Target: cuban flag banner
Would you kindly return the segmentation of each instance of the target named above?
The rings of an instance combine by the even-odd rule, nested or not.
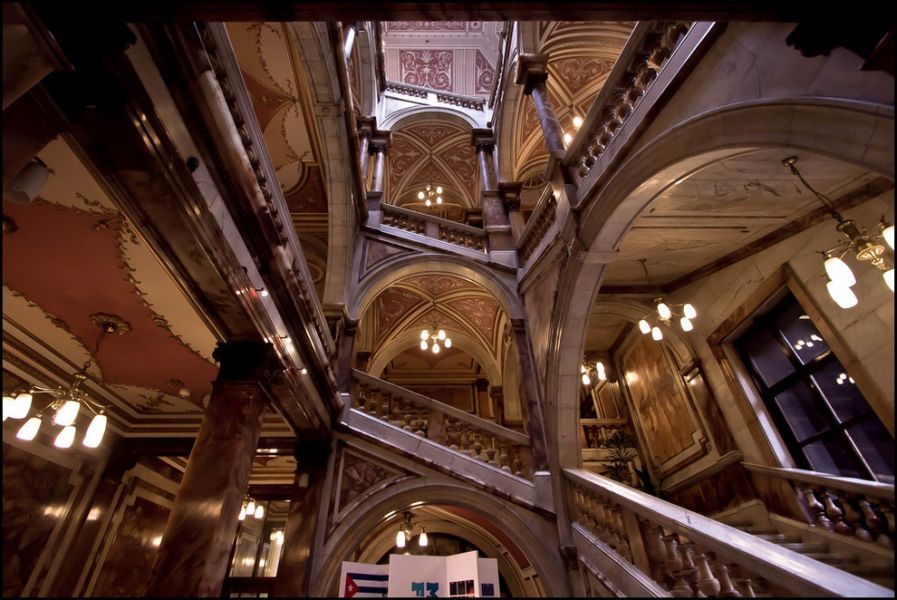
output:
[[[357,598],[386,597],[388,589],[388,573],[389,565],[378,565],[363,563],[343,562],[341,571],[339,597],[346,598]]]

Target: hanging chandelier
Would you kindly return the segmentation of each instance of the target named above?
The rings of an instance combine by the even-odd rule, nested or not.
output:
[[[253,498],[249,497],[243,503],[238,518],[239,521],[243,521],[248,515],[260,520],[264,517],[265,511],[263,504],[254,500]]]
[[[12,419],[23,419],[27,417],[33,406],[34,395],[46,394],[52,397],[51,401],[34,412],[16,434],[17,438],[24,441],[33,441],[43,423],[44,413],[52,410],[53,414],[51,424],[62,428],[55,438],[54,445],[60,448],[68,448],[72,446],[77,432],[75,422],[83,406],[94,415],[81,442],[87,448],[97,448],[104,437],[107,421],[104,405],[89,396],[83,388],[83,384],[88,378],[87,370],[93,363],[102,342],[106,335],[112,333],[122,335],[130,331],[130,324],[116,316],[99,313],[91,315],[91,320],[100,327],[101,331],[96,341],[93,354],[74,375],[71,383],[65,387],[48,388],[36,386],[3,397],[3,420]]]
[[[849,266],[843,261],[843,257],[851,252],[858,261],[871,264],[881,271],[884,281],[890,290],[894,292],[894,278],[893,253],[890,264],[884,258],[889,246],[892,254],[894,247],[894,226],[882,218],[876,226],[878,232],[870,234],[864,226],[861,230],[852,219],[846,219],[835,209],[831,200],[810,186],[795,166],[798,160],[794,155],[782,161],[800,181],[823,205],[837,222],[836,229],[846,238],[830,249],[820,252],[824,260],[823,266],[829,279],[826,285],[828,293],[836,304],[845,309],[856,305],[859,301],[851,288],[856,283],[856,279]]]
[[[671,322],[677,319],[683,332],[693,331],[693,325],[691,321],[697,317],[697,311],[691,303],[677,304],[667,304],[662,297],[656,297],[653,301],[656,310],[644,316],[638,322],[638,327],[642,334],[651,334],[653,340],[658,341],[663,340],[663,332],[657,324],[652,324],[649,320],[654,314],[658,320],[668,327],[672,327]],[[650,282],[646,265],[646,258],[639,259],[645,273],[646,280]]]
[[[442,196],[443,190],[442,186],[434,186],[431,184],[427,184],[425,190],[419,191],[417,196],[419,200],[423,200],[426,207],[430,207],[434,204],[440,205],[443,201]]]
[[[595,378],[599,381],[603,381],[607,380],[606,366],[600,360],[593,363],[586,361],[581,366],[582,384],[588,386],[592,384],[592,373],[595,373]]]
[[[413,536],[413,531],[411,521],[411,514],[405,511],[404,516],[404,521],[400,527],[396,535],[396,547],[400,549],[405,548],[407,544]],[[428,536],[423,526],[421,526],[418,538],[418,546],[424,548],[428,546]]]
[[[434,311],[432,329],[423,328],[420,332],[420,349],[424,351],[431,350],[434,354],[438,354],[441,350],[440,341],[446,349],[453,347],[451,338],[447,336],[445,330],[438,327],[438,322]]]

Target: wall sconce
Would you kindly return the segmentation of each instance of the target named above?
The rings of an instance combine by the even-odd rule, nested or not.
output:
[[[853,254],[857,261],[869,263],[882,271],[883,280],[891,291],[894,291],[894,266],[883,258],[889,246],[893,253],[894,245],[894,226],[882,218],[877,225],[878,232],[870,234],[865,227],[859,228],[852,219],[845,220],[839,212],[835,210],[832,201],[809,185],[795,166],[798,160],[794,155],[782,161],[800,181],[823,205],[837,222],[836,228],[846,239],[827,250],[821,252],[824,259],[823,265],[829,280],[826,285],[828,293],[836,304],[845,309],[855,306],[859,300],[850,288],[856,283],[856,279],[850,268],[842,259],[849,253]]]

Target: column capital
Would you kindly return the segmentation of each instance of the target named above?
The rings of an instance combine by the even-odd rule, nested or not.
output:
[[[376,116],[363,116],[357,118],[357,122],[356,126],[359,134],[371,138],[377,130]]]
[[[548,77],[548,66],[549,54],[523,54],[518,57],[517,67],[515,73],[515,83],[519,85],[524,85],[524,94],[529,95],[532,91],[534,87],[546,81]]]
[[[491,129],[479,128],[471,129],[471,145],[479,149],[482,147],[489,151],[495,144],[493,132]]]
[[[280,366],[271,344],[259,341],[233,341],[224,343],[219,342],[212,355],[213,359],[220,365],[216,383],[230,382],[261,381],[266,381],[279,371]]]
[[[498,192],[503,204],[508,211],[520,209],[520,192],[523,186],[523,182],[511,181],[513,182],[500,182],[498,185]]]
[[[372,130],[369,147],[371,154],[381,153],[385,153],[391,143],[391,131]]]

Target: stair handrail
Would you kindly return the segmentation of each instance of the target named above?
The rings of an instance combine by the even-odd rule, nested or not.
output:
[[[464,223],[460,223],[452,220],[423,213],[413,210],[394,205],[381,202],[380,206],[382,212],[397,214],[408,218],[425,222],[435,223],[443,227],[454,229],[467,234],[478,237],[487,238],[487,234],[485,230]]]
[[[589,506],[595,506],[594,515],[581,516],[578,503],[574,512],[584,523],[595,522],[595,528],[605,535],[596,536],[603,541],[611,539],[606,547],[621,556],[657,581],[659,572],[674,573],[669,579],[676,579],[675,595],[696,595],[699,590],[706,595],[720,595],[720,583],[731,585],[725,566],[730,563],[762,577],[777,588],[796,595],[894,597],[892,590],[781,547],[773,543],[612,480],[582,469],[564,468],[565,477],[574,485],[568,487],[574,499],[581,499]],[[639,523],[639,518],[648,526],[672,533],[663,537],[664,541],[680,535],[688,539],[688,547],[699,549],[697,556],[676,546],[677,542],[657,548],[660,538],[648,539]],[[682,561],[689,556],[692,576],[696,563],[702,580],[697,581],[698,591],[688,588],[689,565]],[[707,551],[722,559],[716,573],[708,571]],[[665,558],[660,564],[647,558],[658,553]],[[716,593],[706,593],[702,585],[716,586]],[[579,498],[580,493],[591,496]]]
[[[397,385],[370,375],[362,371],[353,368],[353,377],[360,383],[364,383],[370,386],[379,388],[412,403],[444,414],[454,419],[465,422],[483,430],[503,438],[516,445],[525,446],[530,446],[530,440],[528,436],[467,412],[435,399],[417,393]]]
[[[745,462],[741,464],[749,471],[776,476],[793,481],[832,488],[894,502],[894,485],[855,478],[838,476],[809,470],[783,467],[775,467]]]

